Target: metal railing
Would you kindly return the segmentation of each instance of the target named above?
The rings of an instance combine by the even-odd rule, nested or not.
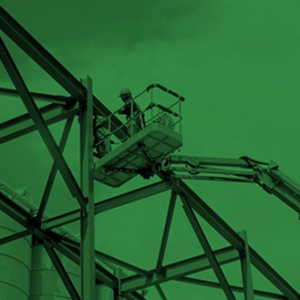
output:
[[[99,145],[103,139],[111,139],[114,134],[118,131],[125,127],[128,132],[128,136],[118,142],[113,142],[114,146],[122,143],[147,127],[154,123],[163,125],[182,134],[182,104],[185,100],[185,98],[174,92],[158,84],[152,84],[137,96],[129,100],[122,106],[105,118],[104,122],[107,133],[104,138],[96,143],[95,146]],[[158,88],[163,91],[171,95],[177,99],[176,101],[167,106],[154,102],[154,88]],[[126,122],[112,131],[111,121],[113,116],[118,115],[121,109],[130,104],[130,115],[126,117]],[[150,92],[150,104],[142,111],[135,100],[145,93]],[[176,118],[175,122],[173,118]]]

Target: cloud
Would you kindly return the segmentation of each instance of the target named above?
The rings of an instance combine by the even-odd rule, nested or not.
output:
[[[34,10],[28,9],[28,5],[24,3],[13,4],[8,1],[4,0],[1,5],[8,10],[23,26],[49,44],[53,42],[62,44],[66,43],[83,44],[91,37],[104,45],[109,44],[117,45],[121,47],[140,42],[152,38],[162,38],[164,39],[168,37],[168,31],[178,19],[185,18],[199,5],[197,1],[180,1],[176,0],[171,3],[167,1],[151,1],[139,0],[117,1],[91,1],[87,2],[77,1],[54,1],[43,3],[39,1],[30,1]],[[26,10],[26,14],[22,13]]]
[[[172,1],[172,5],[167,1],[146,1],[140,0],[118,1],[107,1],[103,2],[95,1],[86,2],[78,1],[54,1],[43,3],[39,1],[31,1],[32,9],[28,8],[28,4],[22,3],[17,4],[4,0],[1,5],[52,54],[68,68],[71,72],[76,74],[77,67],[82,69],[84,64],[91,64],[91,58],[89,50],[93,48],[92,57],[102,62],[109,60],[113,64],[112,52],[115,56],[127,54],[143,44],[153,47],[155,43],[175,41],[186,35],[190,28],[185,21],[199,6],[198,1]],[[27,80],[28,84],[46,81],[42,74],[12,43],[7,43],[14,58],[18,63],[18,67],[23,70],[24,76]],[[1,71],[0,77],[3,82],[5,77]]]

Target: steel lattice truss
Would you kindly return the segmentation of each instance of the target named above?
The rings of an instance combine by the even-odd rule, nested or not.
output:
[[[0,36],[0,58],[16,89],[1,89],[2,94],[19,95],[29,113],[0,124],[0,144],[4,143],[37,130],[41,136],[54,161],[37,215],[33,218],[30,212],[13,202],[4,190],[0,188],[0,209],[24,227],[25,231],[0,239],[0,246],[28,235],[34,235],[44,246],[72,299],[94,300],[95,281],[106,284],[114,290],[115,298],[123,297],[129,300],[141,300],[145,298],[137,291],[154,285],[163,300],[168,299],[160,285],[165,282],[172,280],[222,289],[227,299],[235,299],[234,292],[245,293],[245,299],[254,299],[254,295],[275,299],[299,300],[300,296],[247,242],[246,235],[237,233],[208,206],[181,178],[209,180],[222,180],[256,182],[269,192],[276,195],[298,213],[300,209],[299,194],[300,189],[280,173],[275,165],[263,169],[259,163],[245,159],[228,160],[230,159],[195,158],[199,165],[192,165],[193,176],[186,177],[178,175],[178,171],[188,171],[187,165],[191,166],[189,158],[171,157],[162,167],[149,163],[149,167],[160,178],[159,182],[94,204],[93,194],[92,143],[92,115],[108,116],[112,113],[92,94],[92,84],[89,78],[83,83],[79,81],[71,74],[0,6],[0,29],[57,82],[69,93],[70,97],[56,96],[29,92],[27,86]],[[157,263],[152,270],[144,270],[94,249],[94,215],[170,190],[171,197]],[[174,210],[177,197],[181,200],[185,212],[206,255],[194,257],[168,265],[164,265],[164,257]],[[47,220],[43,216],[57,172],[60,172],[69,190],[81,208]],[[77,183],[63,155],[74,118],[79,118],[81,134],[81,184]],[[203,230],[196,218],[197,213],[224,238],[232,245],[216,251],[212,250]],[[72,282],[58,257],[58,251],[80,266],[83,280],[81,297],[77,292]],[[241,261],[243,281],[243,287],[230,286],[220,266],[239,260]],[[282,294],[277,294],[253,289],[250,268],[251,264],[262,273]],[[81,224],[81,243],[56,233],[53,229],[79,220]],[[103,259],[137,274],[120,280],[96,262],[95,258]],[[193,279],[187,276],[212,268],[218,279],[219,283]],[[58,146],[47,126],[65,120],[66,124]],[[40,109],[36,106],[35,101],[41,99],[51,104]],[[123,125],[118,118],[112,117],[112,130]],[[116,132],[116,137],[122,139],[128,135],[124,128]],[[172,168],[172,164],[181,163],[185,163],[185,169]],[[221,174],[221,176],[198,176],[199,173]],[[243,168],[242,171],[227,170],[223,168],[231,167]]]

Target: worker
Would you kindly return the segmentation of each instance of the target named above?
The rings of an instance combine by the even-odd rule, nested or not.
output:
[[[106,128],[108,119],[103,117],[97,116],[98,117],[94,117],[93,123],[94,143],[95,156],[99,158],[100,159],[111,151],[111,144],[110,133]]]
[[[127,88],[123,88],[120,92],[119,97],[123,100],[124,104],[122,108],[117,111],[119,112],[117,113],[126,115],[127,126],[127,130],[130,136],[134,135],[143,129],[145,126],[144,114],[142,112],[140,108],[133,99],[131,91]]]

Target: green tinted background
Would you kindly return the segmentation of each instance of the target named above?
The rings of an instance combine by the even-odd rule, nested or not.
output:
[[[136,0],[120,1],[16,1],[2,0],[1,5],[15,18],[70,71],[78,78],[93,77],[95,94],[113,111],[122,104],[117,97],[120,87],[130,87],[135,95],[151,83],[160,83],[185,96],[187,100],[184,104],[184,145],[180,154],[234,158],[246,155],[262,160],[276,160],[283,171],[299,182],[299,134],[300,20],[300,2],[291,0],[238,0],[140,1]],[[267,194],[257,186],[245,184],[202,182],[188,182],[209,205],[237,231],[247,229],[250,244],[296,289],[300,291],[299,274],[299,236],[300,232],[298,215],[273,196]],[[166,193],[96,216],[96,244],[98,249],[146,269],[155,268],[170,195]],[[38,134],[34,133],[1,146],[1,180],[15,188],[25,186],[32,192],[34,203],[39,203],[51,166],[52,161]],[[165,262],[170,263],[203,253],[178,201],[173,222]],[[31,91],[65,94],[63,90],[7,39],[5,40]],[[175,282],[170,282],[162,285],[168,299],[224,299],[222,291]],[[46,212],[53,216],[77,207],[76,200],[72,199],[59,175]],[[0,96],[0,120],[4,121],[24,113],[25,109],[20,99]],[[96,183],[96,201],[133,189],[151,182],[137,178],[117,190]],[[74,172],[78,174],[79,151],[78,142],[78,125],[76,120],[65,156]],[[214,250],[226,246],[226,242],[204,222],[200,220]],[[234,263],[223,268],[231,284],[241,284],[239,263]],[[277,291],[253,269],[254,287]],[[1,64],[0,69],[0,87],[13,87]],[[192,277],[217,281],[212,272],[207,272]],[[62,123],[50,127],[56,138],[61,135]],[[155,289],[151,288],[148,298],[155,300],[159,298]],[[146,98],[139,103],[144,109],[148,103]],[[78,224],[73,224],[70,229],[78,233]]]

